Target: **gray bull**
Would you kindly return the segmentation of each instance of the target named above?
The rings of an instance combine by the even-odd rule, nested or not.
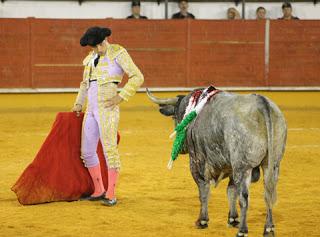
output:
[[[249,201],[249,183],[259,180],[260,166],[263,170],[264,178],[266,213],[266,221],[263,236],[274,236],[274,227],[272,215],[272,208],[276,201],[276,186],[278,179],[280,163],[284,153],[287,134],[287,128],[285,119],[279,108],[269,99],[258,94],[242,95],[225,92],[220,92],[207,103],[195,119],[187,128],[187,134],[182,153],[189,153],[190,159],[190,170],[199,190],[199,198],[201,203],[200,214],[196,224],[199,228],[207,228],[209,219],[208,214],[208,201],[211,183],[217,184],[222,178],[230,178],[227,190],[229,205],[228,225],[232,227],[240,227],[236,236],[248,236],[247,213]],[[184,96],[178,96],[174,98],[161,99],[154,96],[147,90],[149,98],[154,102],[160,105],[160,112],[167,116],[172,116],[177,125],[182,119],[191,94]],[[238,215],[236,204],[238,197],[240,206],[240,221],[238,221]]]

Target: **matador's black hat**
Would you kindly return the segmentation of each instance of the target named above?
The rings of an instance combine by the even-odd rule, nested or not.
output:
[[[89,28],[81,38],[80,41],[80,45],[83,46],[83,47],[88,45],[93,47],[100,43],[107,37],[111,35],[111,29],[107,28],[103,28],[95,26],[96,27],[93,27]]]

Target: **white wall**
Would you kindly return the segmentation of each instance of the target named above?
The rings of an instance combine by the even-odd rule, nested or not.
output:
[[[0,18],[23,18],[27,17],[46,18],[79,18],[86,19],[90,18],[101,19],[109,17],[121,19],[131,14],[130,11],[130,2],[104,2],[100,1],[94,2],[84,2],[80,6],[77,1],[12,1],[10,0],[0,4]],[[236,6],[231,3],[189,3],[189,11],[195,15],[197,19],[225,19],[227,8]],[[320,19],[320,3],[313,5],[313,3],[292,3],[293,9],[293,13],[301,19]],[[281,7],[282,3],[246,3],[246,19],[254,19],[255,15],[255,11],[258,6],[263,6],[267,9],[268,15],[271,19],[275,19],[281,16]],[[150,19],[165,19],[164,3],[159,4],[155,3],[142,1],[141,10],[142,8],[142,15],[146,15]],[[178,7],[176,3],[169,3],[169,16],[178,11]],[[236,7],[241,14],[241,4]]]

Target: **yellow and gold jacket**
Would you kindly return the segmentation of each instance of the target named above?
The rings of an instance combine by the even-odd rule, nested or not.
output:
[[[89,80],[97,80],[98,85],[101,86],[107,83],[115,82],[120,83],[122,79],[125,72],[128,76],[128,81],[121,90],[119,94],[124,100],[128,101],[131,96],[133,96],[144,81],[143,75],[133,61],[128,53],[125,48],[117,44],[110,44],[107,49],[105,56],[100,56],[99,62],[96,67],[92,64],[97,55],[93,51],[89,53],[87,57],[83,61],[84,68],[83,77],[75,104],[83,105],[87,96],[87,91],[89,87]]]

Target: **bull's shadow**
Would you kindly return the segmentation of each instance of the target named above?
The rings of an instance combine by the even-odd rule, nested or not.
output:
[[[232,227],[239,227],[236,237],[248,236],[247,215],[249,191],[250,183],[258,181],[260,174],[260,167],[262,168],[264,177],[265,199],[267,213],[263,236],[274,236],[275,229],[272,216],[272,208],[276,201],[276,187],[278,179],[280,164],[285,148],[287,133],[287,127],[285,119],[282,113],[275,103],[263,96],[255,94],[241,95],[221,91],[208,101],[186,129],[186,136],[181,153],[189,153],[190,161],[190,170],[199,190],[199,197],[201,205],[199,217],[195,224],[200,228],[207,228],[209,219],[208,214],[208,200],[211,182],[216,186],[223,178],[230,178],[227,190],[229,206],[228,225]],[[147,94],[152,101],[160,106],[160,113],[166,116],[172,116],[176,125],[180,123],[184,117],[190,99],[194,99],[195,91],[185,96],[179,96],[172,98],[156,98],[147,88]],[[237,211],[236,202],[239,197],[240,219]]]

